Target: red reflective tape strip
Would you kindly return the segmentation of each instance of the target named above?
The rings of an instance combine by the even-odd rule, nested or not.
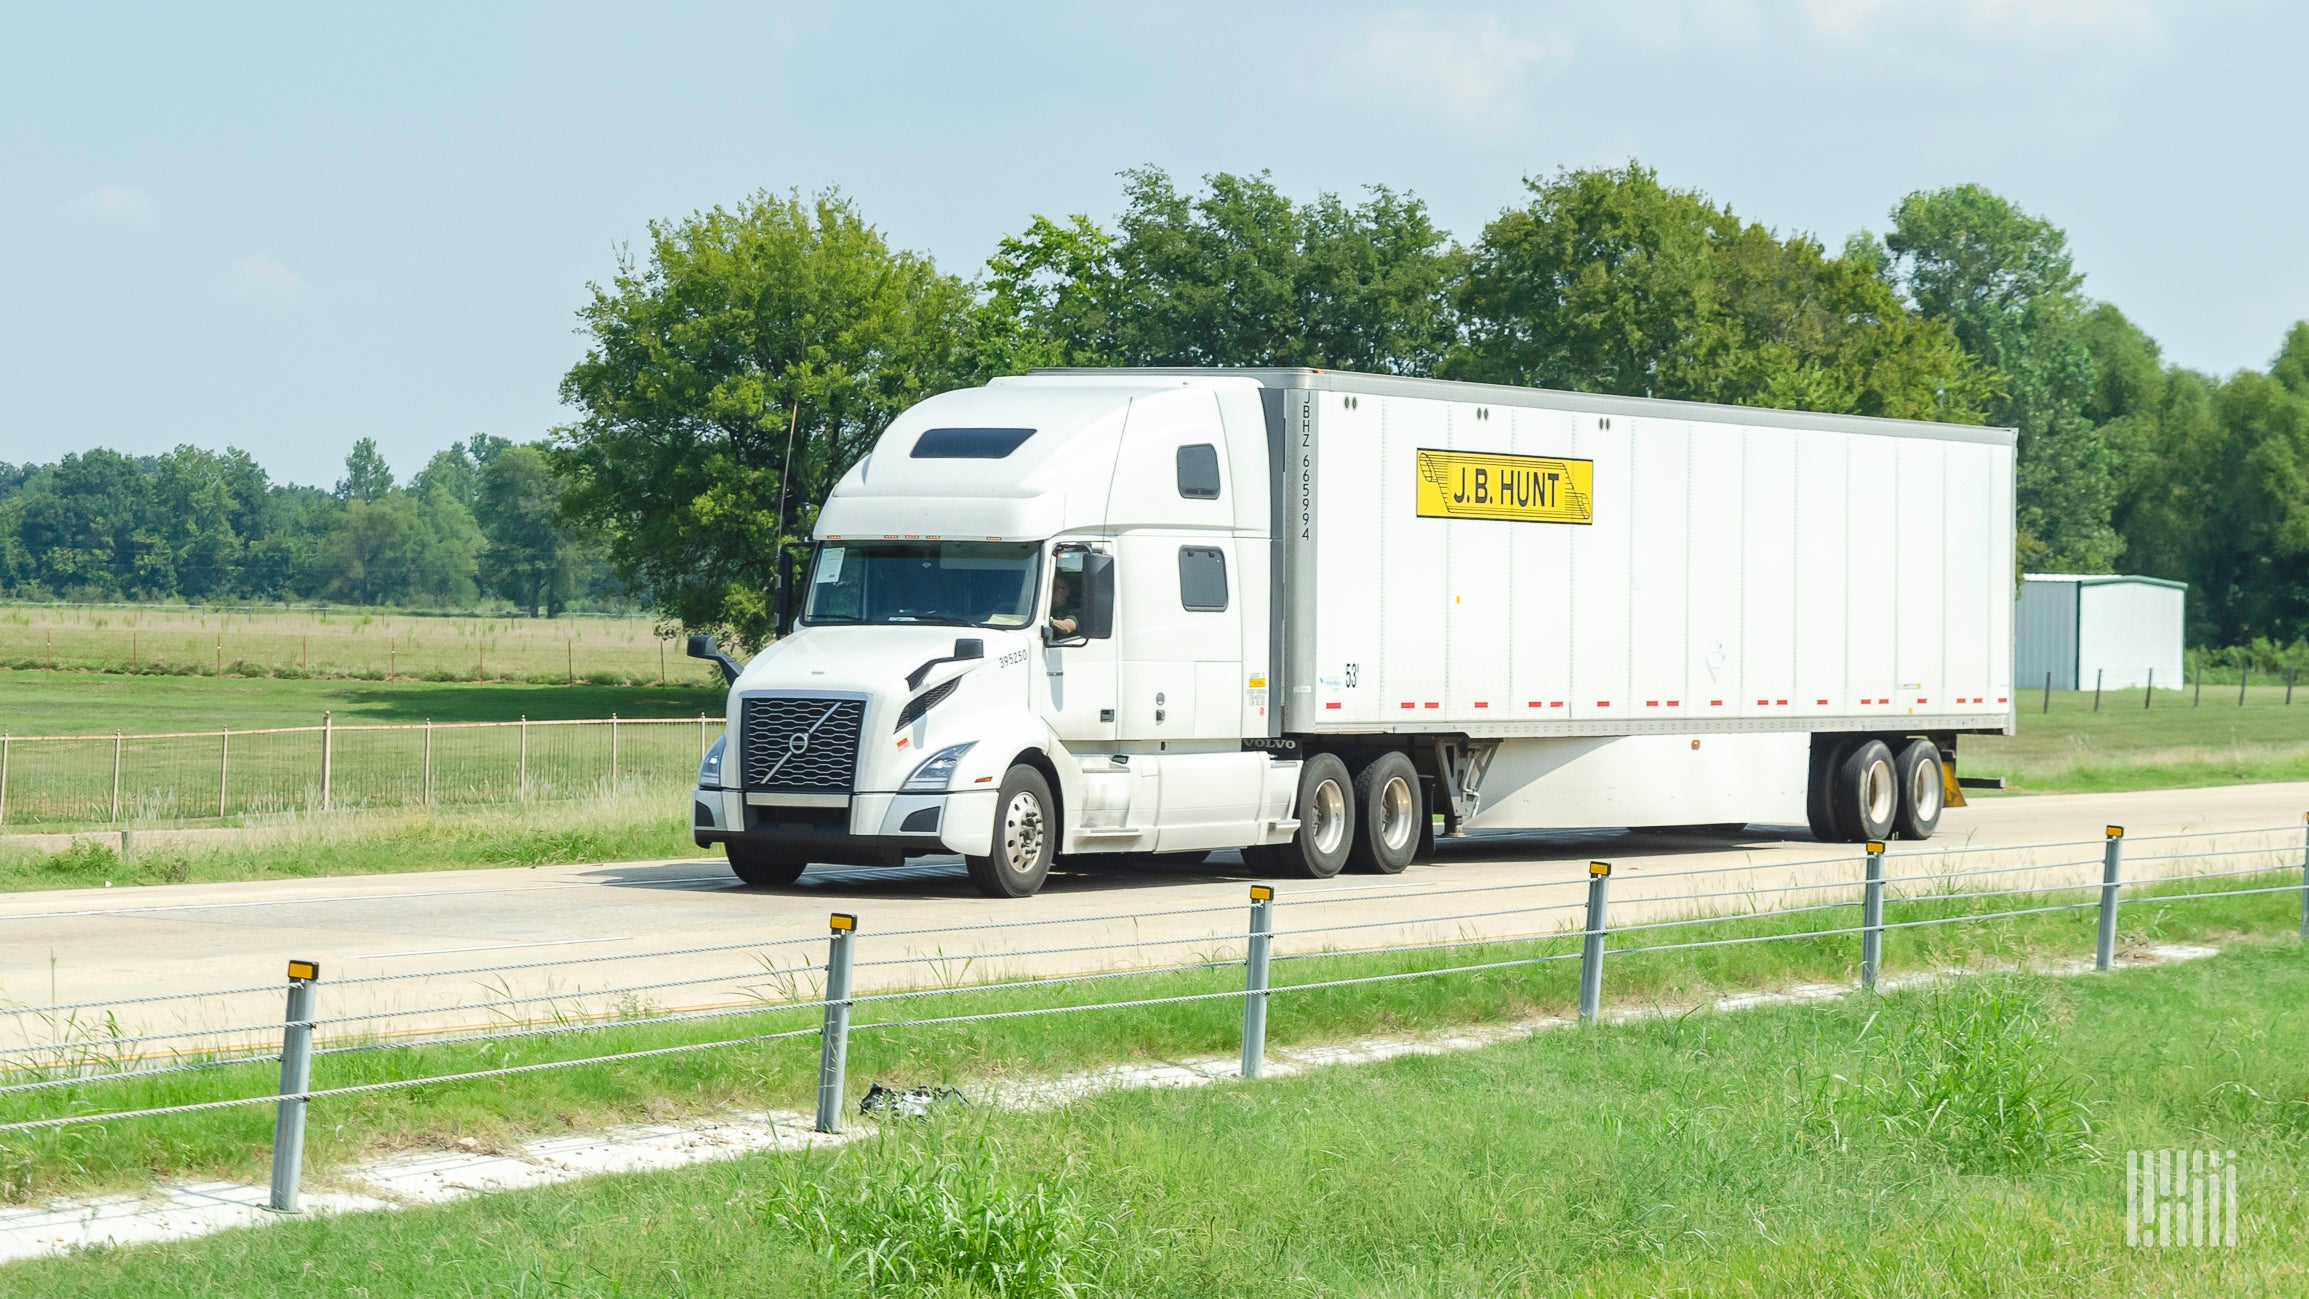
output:
[[[1827,706],[1830,700],[1823,698],[1816,701],[1817,706]]]
[[[1480,709],[1488,707],[1488,701],[1475,701],[1472,707]]]
[[[1647,700],[1644,706],[1651,707],[1659,707],[1660,701],[1656,700]]]
[[[1680,701],[1671,699],[1671,700],[1666,701],[1666,706],[1673,707],[1680,707]]]
[[[1606,700],[1598,700],[1596,704],[1597,707],[1610,707],[1610,701]]]
[[[1723,705],[1723,700],[1719,699],[1709,701],[1711,706],[1715,706],[1719,707]]]
[[[1785,706],[1788,704],[1788,700],[1784,699],[1780,699],[1775,701],[1776,706]]]
[[[1437,702],[1430,701],[1425,703],[1424,707],[1428,709],[1438,709],[1441,705]]]
[[[1405,709],[1412,709],[1416,706],[1413,702],[1405,701],[1400,704],[1400,708]]]
[[[1341,703],[1333,701],[1325,704],[1326,709],[1336,710],[1342,707]]]

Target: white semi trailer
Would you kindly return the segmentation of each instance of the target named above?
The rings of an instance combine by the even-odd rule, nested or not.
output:
[[[693,833],[751,883],[790,883],[810,862],[872,864],[956,852],[988,895],[1032,894],[1057,859],[1082,867],[1122,855],[1240,849],[1258,866],[1303,876],[1399,871],[1445,830],[1806,822],[1823,841],[1928,836],[1957,792],[1956,737],[2011,730],[2014,433],[2005,430],[1297,369],[1047,371],[929,398],[898,418],[825,501],[798,627],[742,668],[692,638],[731,675],[726,731],[701,766]]]

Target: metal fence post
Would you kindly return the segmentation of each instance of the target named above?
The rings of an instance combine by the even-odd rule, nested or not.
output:
[[[2240,708],[2246,704],[2246,692],[2250,674],[2250,661],[2247,661],[2241,669],[2239,704]]]
[[[120,817],[120,795],[123,747],[123,739],[121,733],[116,730],[113,753],[111,807],[109,820],[116,823]]]
[[[520,716],[518,735],[518,797],[527,799],[529,787],[527,776],[527,731],[526,714]]]
[[[1245,998],[1241,1050],[1241,1076],[1249,1080],[1263,1077],[1263,1071],[1274,891],[1269,885],[1255,885],[1251,887],[1250,929],[1246,953]]]
[[[293,960],[288,963],[289,982],[283,1041],[269,1208],[282,1213],[298,1213],[307,1103],[304,1094],[310,1090],[311,1037],[314,1014],[314,991],[318,976],[317,962]]]
[[[1580,969],[1578,1020],[1581,1025],[1593,1025],[1599,1008],[1610,864],[1598,861],[1591,862],[1585,928]]]
[[[609,720],[610,734],[610,784],[614,791],[619,779],[619,735],[617,715],[613,712]]]
[[[2096,668],[2096,675],[2093,705],[2093,712],[2097,713],[2100,709],[2103,681],[2105,674],[2105,668]]]
[[[2302,902],[2301,935],[2305,940],[2309,940],[2309,815],[2305,815],[2305,840],[2303,862],[2303,891]]]
[[[2148,670],[2147,677],[2147,683],[2144,690],[2144,710],[2149,709],[2153,701],[2154,679],[2154,669],[2152,665]]]
[[[2052,691],[2052,672],[2047,671],[2043,691],[2041,713],[2048,715],[2049,711],[2050,695]]]
[[[333,713],[325,710],[322,730],[321,809],[325,812],[331,809],[333,777]]]
[[[2192,707],[2197,708],[2201,707],[2203,679],[2203,662],[2201,658],[2196,663],[2195,679],[2192,700]]]
[[[218,817],[223,818],[227,815],[229,766],[229,726],[220,729],[220,755]]]
[[[2096,970],[2105,971],[2112,968],[2121,870],[2123,827],[2111,825],[2105,828],[2104,879],[2101,894],[2095,964]]]
[[[1866,853],[1861,966],[1861,982],[1864,990],[1873,991],[1877,984],[1881,963],[1884,842],[1872,841],[1866,844]]]
[[[10,737],[4,732],[0,732],[0,826],[5,824],[7,785],[10,751]]]
[[[841,1131],[846,1065],[846,1042],[849,1019],[853,954],[852,943],[857,923],[855,915],[834,912],[829,921],[831,933],[826,977],[816,1124],[817,1132],[831,1134]]]
[[[423,758],[423,794],[425,806],[430,807],[433,802],[433,745],[434,741],[433,724],[429,717],[425,720]]]

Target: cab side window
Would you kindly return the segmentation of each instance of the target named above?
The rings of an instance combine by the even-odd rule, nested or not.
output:
[[[1080,627],[1086,601],[1084,577],[1085,551],[1077,550],[1059,550],[1054,557],[1054,569],[1051,586],[1050,627],[1060,635],[1075,635]]]
[[[1182,546],[1178,553],[1181,603],[1188,612],[1223,612],[1228,606],[1228,585],[1224,551],[1209,547]]]
[[[1180,446],[1176,455],[1176,479],[1179,495],[1184,499],[1217,500],[1221,493],[1221,480],[1217,450],[1211,443]]]

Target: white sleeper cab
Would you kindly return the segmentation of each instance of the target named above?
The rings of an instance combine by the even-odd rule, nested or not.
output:
[[[1401,871],[1443,830],[1807,822],[1824,841],[1927,837],[1957,792],[1957,735],[2010,732],[2014,567],[2013,431],[1306,370],[1071,370],[1038,373],[932,397],[898,417],[824,502],[797,627],[731,675],[726,730],[701,767],[693,832],[753,884],[791,883],[809,863],[880,864],[956,852],[988,895],[1031,895],[1058,859],[1078,869],[1132,855],[1241,849],[1256,867],[1302,876]]]

